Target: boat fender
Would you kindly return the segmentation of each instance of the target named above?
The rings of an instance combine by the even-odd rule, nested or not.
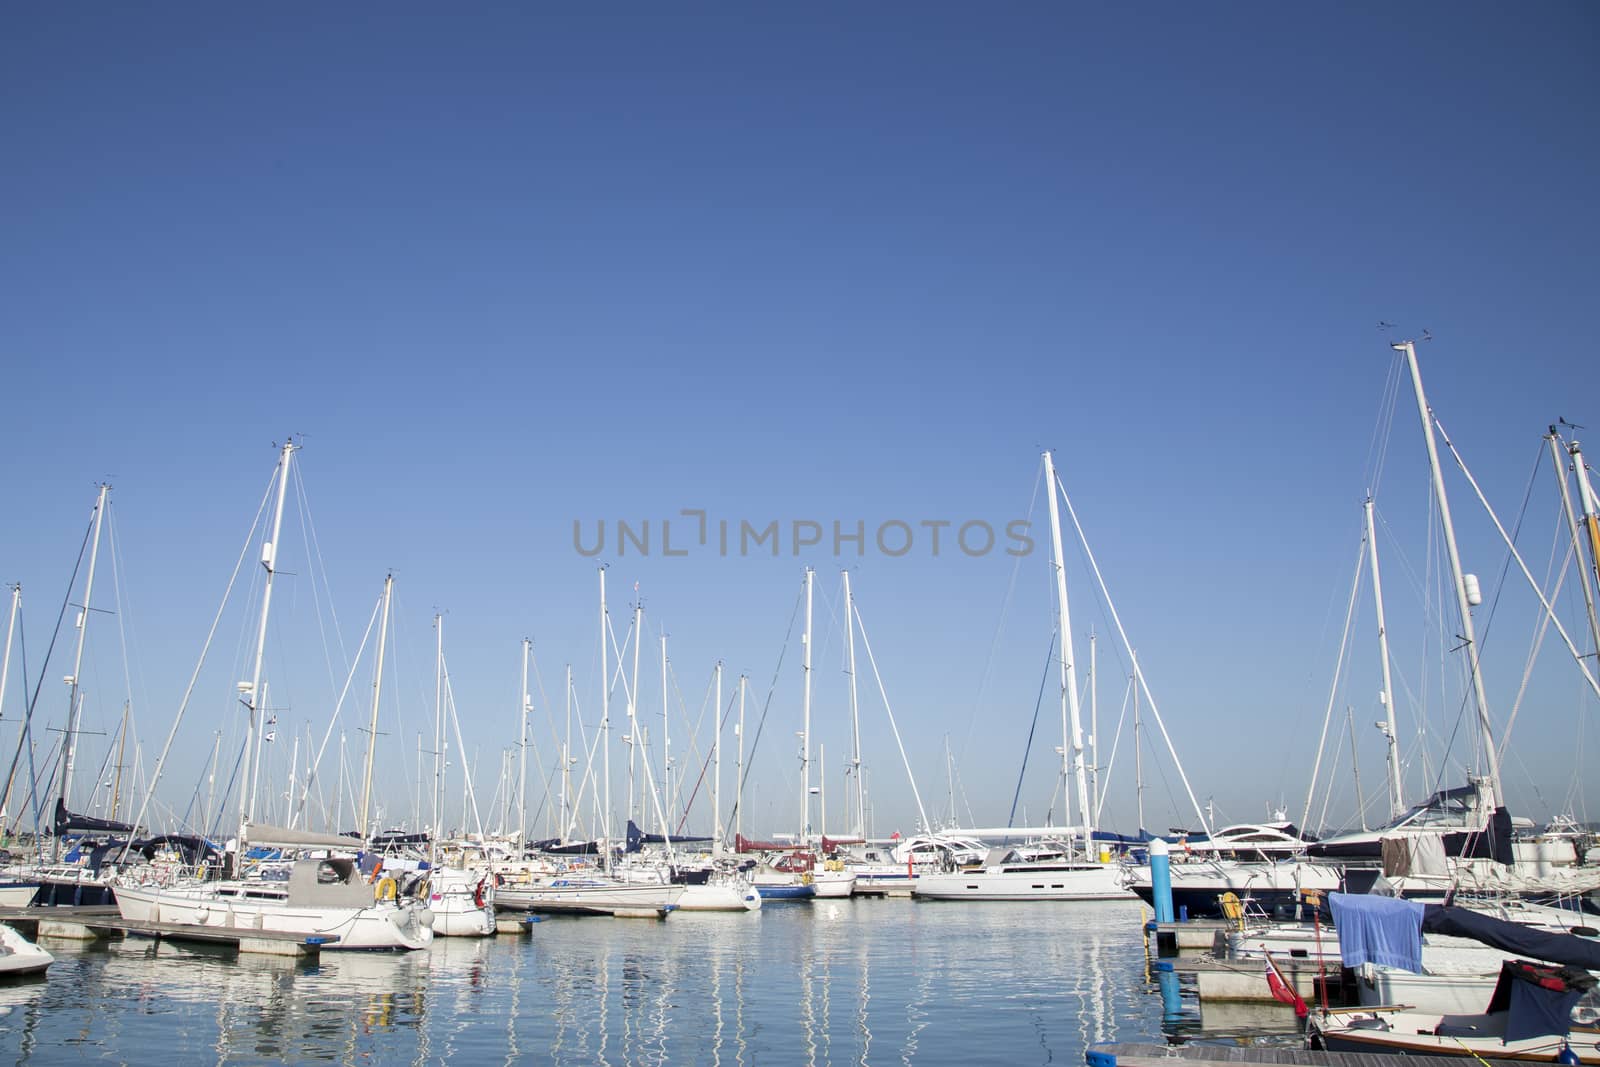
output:
[[[389,875],[384,875],[377,882],[375,888],[375,901],[395,901],[397,893],[397,885],[395,879]]]
[[[414,892],[416,899],[427,903],[431,898],[431,880],[425,877],[417,883]]]
[[[486,877],[481,879],[476,885],[473,892],[473,902],[475,907],[481,908],[485,905],[484,892]]]

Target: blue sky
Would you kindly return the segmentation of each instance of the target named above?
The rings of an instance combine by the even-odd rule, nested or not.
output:
[[[446,611],[447,658],[483,801],[514,735],[519,639],[530,635],[554,710],[567,661],[587,712],[597,704],[596,561],[573,551],[573,521],[667,519],[690,507],[736,521],[1004,521],[1027,516],[1043,447],[1057,460],[1197,792],[1234,819],[1299,805],[1330,684],[1392,358],[1389,339],[1433,331],[1422,352],[1430,397],[1498,510],[1516,516],[1549,422],[1595,423],[1588,315],[1597,228],[1595,12],[1585,5],[1347,5],[1325,11],[1243,3],[1220,8],[1065,6],[647,10],[580,15],[508,5],[224,12],[198,7],[13,11],[0,46],[3,344],[8,438],[0,576],[24,584],[31,681],[70,575],[97,480],[113,481],[134,700],[146,761],[165,735],[284,434],[305,434],[298,459],[344,641],[352,649],[387,571],[397,576],[395,671],[380,777],[390,797],[411,796],[416,731],[431,731],[434,609]],[[881,671],[928,807],[944,808],[945,737],[973,819],[1006,820],[1053,625],[1045,557],[930,555],[921,544],[904,558],[848,560]],[[620,641],[634,581],[646,601],[645,709],[660,707],[656,637],[665,628],[684,701],[695,715],[716,659],[766,697],[805,564],[818,569],[817,728],[834,790],[847,740],[834,555],[605,557]],[[1505,777],[1517,807],[1538,818],[1587,798],[1570,790],[1596,710],[1552,636],[1531,673]],[[1416,413],[1401,392],[1380,495],[1392,631],[1420,692],[1440,656],[1422,645],[1426,486]],[[324,729],[332,696],[303,554],[279,599],[270,674],[296,729]],[[786,830],[797,822],[798,643],[790,644],[752,776],[746,830]],[[238,736],[231,694],[250,611],[233,607],[163,790],[182,809],[218,730]],[[1484,653],[1496,719],[1510,716],[1537,616],[1509,584]],[[909,829],[915,815],[880,701],[862,699],[874,828]],[[1362,724],[1363,790],[1381,787],[1370,607],[1362,608],[1339,703]],[[128,692],[115,630],[95,619],[86,712],[110,730]],[[1504,552],[1458,479],[1451,485],[1468,566],[1496,588]],[[1033,822],[1049,807],[1059,718],[1048,692],[1021,797]],[[1548,562],[1556,491],[1546,461],[1528,515],[1529,555]],[[1193,822],[1169,769],[1152,775],[1147,823]],[[1074,629],[1109,630],[1073,553]],[[1102,714],[1115,717],[1127,668],[1102,639]],[[1131,825],[1130,767],[1122,756],[1106,822]],[[1436,684],[1430,708],[1449,735],[1461,690]],[[22,696],[15,666],[1,733],[9,753]],[[1560,602],[1570,632],[1583,630],[1570,577]],[[64,715],[58,681],[46,687],[39,714]],[[1351,815],[1353,788],[1341,781],[1330,819]]]

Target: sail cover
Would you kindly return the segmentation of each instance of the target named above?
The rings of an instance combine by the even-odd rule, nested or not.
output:
[[[266,824],[246,823],[244,839],[251,845],[275,848],[314,848],[356,851],[363,847],[363,842],[357,838]]]
[[[1471,938],[1514,955],[1592,970],[1600,970],[1600,943],[1594,939],[1546,931],[1507,921],[1462,907],[1442,905],[1426,905],[1421,929],[1426,932]]]
[[[54,831],[57,836],[74,831],[112,833],[132,833],[133,827],[124,823],[72,813],[66,807],[64,801],[58,798],[55,814]]]

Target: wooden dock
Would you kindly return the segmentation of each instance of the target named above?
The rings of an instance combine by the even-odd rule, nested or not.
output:
[[[1275,1003],[1266,979],[1266,962],[1261,959],[1218,959],[1204,957],[1187,959],[1181,958],[1157,961],[1154,968],[1192,976],[1200,1002],[1214,1001]],[[1308,1004],[1320,1000],[1319,981],[1327,981],[1331,1002],[1345,1004],[1342,969],[1338,967],[1319,967],[1316,961],[1304,958],[1275,958],[1280,972]]]
[[[1193,1044],[1165,1045],[1130,1043],[1110,1043],[1090,1046],[1084,1055],[1088,1067],[1180,1067],[1184,1065],[1280,1065],[1284,1067],[1396,1067],[1394,1054],[1320,1052],[1294,1048],[1275,1048]],[[1526,1061],[1488,1059],[1472,1061],[1477,1065],[1487,1064],[1491,1067],[1526,1067]]]
[[[1146,924],[1146,931],[1154,936],[1158,947],[1163,951],[1213,950],[1221,940],[1224,944],[1228,932],[1237,928],[1237,924],[1223,920],[1205,919],[1197,919],[1180,922],[1163,922],[1151,921]]]
[[[114,937],[138,936],[175,941],[231,945],[243,953],[289,956],[309,956],[338,942],[338,936],[226,926],[209,926],[124,920],[115,906],[60,906],[52,907],[0,908],[0,921],[32,933],[32,937],[85,941]]]

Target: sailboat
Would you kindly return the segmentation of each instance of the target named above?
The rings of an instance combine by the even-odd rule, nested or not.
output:
[[[124,919],[186,926],[252,928],[337,939],[327,946],[336,949],[420,949],[432,942],[432,915],[422,903],[403,897],[393,876],[380,876],[369,885],[354,858],[340,854],[353,852],[362,842],[346,837],[266,824],[255,821],[258,763],[249,758],[257,747],[264,690],[263,671],[269,617],[288,480],[296,444],[285,442],[275,471],[276,501],[269,534],[259,557],[265,572],[252,679],[237,686],[249,715],[243,766],[249,779],[240,794],[239,831],[229,878],[214,881],[194,879],[167,886],[155,881],[119,885],[116,902]],[[286,880],[242,877],[244,858],[250,846],[319,855],[292,861]],[[393,576],[384,583],[384,628],[380,633],[373,701],[374,731],[380,692]],[[369,741],[367,776],[362,802],[362,835],[367,832],[371,783],[372,749]],[[159,765],[150,790],[159,779]]]
[[[1101,861],[1088,855],[1089,842],[1093,840],[1095,813],[1090,803],[1072,640],[1072,631],[1064,566],[1056,477],[1052,452],[1043,452],[1051,529],[1060,658],[1063,729],[1062,766],[1063,778],[1075,781],[1079,811],[1083,820],[1083,852],[1075,854],[1072,830],[1067,830],[1059,854],[1030,858],[1011,846],[991,849],[978,870],[921,874],[916,880],[912,892],[919,899],[1011,900],[1018,901],[1133,899],[1133,893],[1123,885],[1121,864]]]
[[[496,904],[501,910],[603,914],[664,914],[676,908],[686,888],[670,881],[664,871],[633,871],[631,880],[615,876],[611,830],[609,722],[610,710],[609,643],[612,637],[606,597],[605,568],[599,569],[602,709],[599,740],[603,758],[603,831],[598,846],[602,869],[598,870],[586,863],[567,864],[548,872],[521,871],[497,879]],[[634,691],[629,689],[629,718],[634,719]],[[638,635],[636,604],[635,640]]]

